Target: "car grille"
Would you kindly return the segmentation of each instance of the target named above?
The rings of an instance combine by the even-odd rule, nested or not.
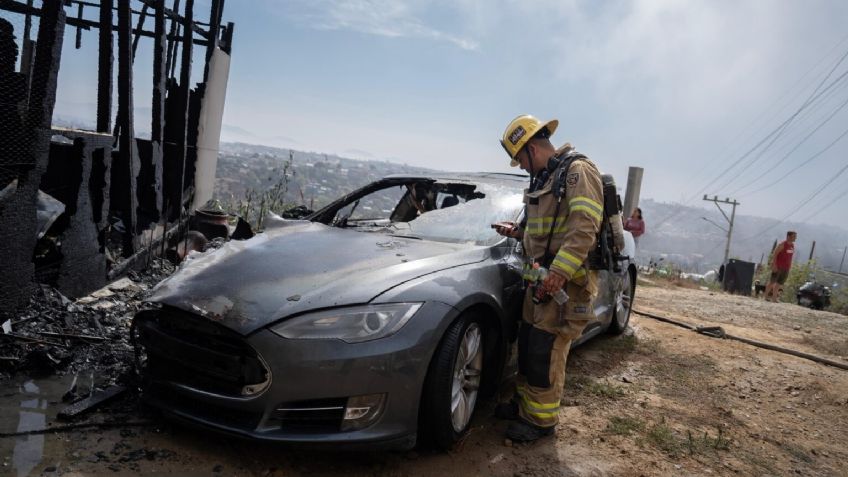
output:
[[[172,382],[215,394],[237,397],[244,396],[264,387],[270,379],[269,372],[253,348],[248,345],[240,335],[218,324],[192,314],[164,306],[161,310],[152,310],[140,313],[136,316],[134,326],[134,339],[144,362],[140,364],[145,377],[158,381]]]
[[[309,432],[339,432],[345,411],[347,398],[337,398],[335,399],[322,399],[292,402],[279,404],[266,423],[270,426],[277,426],[282,429],[290,431]]]
[[[208,403],[195,398],[186,396],[164,386],[152,384],[145,390],[154,400],[169,410],[184,414],[203,421],[236,429],[253,430],[258,426],[261,416],[260,412],[240,410]]]

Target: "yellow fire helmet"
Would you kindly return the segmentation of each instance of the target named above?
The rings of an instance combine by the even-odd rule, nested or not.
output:
[[[518,153],[527,142],[536,134],[545,127],[548,131],[548,135],[552,135],[555,131],[558,125],[558,120],[554,119],[544,123],[532,115],[520,115],[510,122],[503,135],[501,144],[511,158],[510,166],[515,167],[520,164],[515,158]]]

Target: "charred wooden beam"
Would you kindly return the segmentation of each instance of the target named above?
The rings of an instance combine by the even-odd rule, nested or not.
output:
[[[164,143],[165,111],[166,83],[166,49],[165,0],[159,0],[154,8],[154,29],[156,33],[154,40],[152,112],[151,126],[152,155],[151,160],[154,171],[155,207],[158,212],[157,220],[163,215],[163,165]]]
[[[112,8],[112,0],[101,0],[100,13],[99,44],[98,71],[97,118],[97,132],[109,132],[111,128],[111,112],[113,65],[114,57],[113,53]]]
[[[124,257],[132,256],[135,251],[134,241],[137,222],[136,210],[137,206],[137,186],[136,182],[139,167],[134,133],[133,116],[132,55],[131,30],[132,32],[131,15],[128,2],[118,1],[118,47],[119,51],[118,82],[118,125],[120,129],[118,140],[120,158],[113,166],[113,179],[112,183],[113,203],[117,205],[124,226],[123,247],[122,252]]]
[[[210,32],[218,32],[220,28],[220,24],[224,0],[212,0],[210,14]],[[212,55],[215,49],[218,45],[218,38],[217,34],[208,36],[209,43],[207,46],[203,82],[207,82],[209,73],[209,69]]]
[[[135,31],[142,31],[147,14],[148,10],[148,5],[144,3],[142,10],[139,14],[139,16]],[[138,45],[141,35],[136,34],[133,40],[132,48],[133,60],[136,54]]]
[[[173,69],[175,62],[174,58],[176,54],[176,40],[178,32],[178,27],[179,23],[171,18],[170,31],[167,37],[168,42],[166,60],[166,73],[169,77],[173,77]],[[179,11],[180,0],[173,0],[173,11]]]
[[[41,9],[37,8],[12,0],[0,0],[0,10],[32,16],[41,16]],[[66,18],[65,23],[70,26],[79,28],[85,30],[96,29],[100,28],[100,22],[94,20],[74,18]],[[202,46],[208,45],[209,32],[199,27],[197,23],[193,23],[191,30],[199,35],[202,38],[194,40],[194,44]],[[131,33],[144,37],[153,38],[156,32],[146,30],[133,28]],[[138,14],[142,12],[132,10],[131,13]],[[174,37],[175,40],[179,40],[183,37]],[[178,20],[181,24],[185,21]],[[118,27],[113,25],[113,30]],[[98,4],[92,4],[94,7]]]
[[[228,54],[231,54],[232,42],[234,28],[234,24],[230,21],[225,28],[222,33],[221,44],[221,49]]]

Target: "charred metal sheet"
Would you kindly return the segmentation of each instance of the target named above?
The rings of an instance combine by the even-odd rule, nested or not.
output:
[[[97,392],[88,397],[68,406],[58,413],[57,418],[67,420],[73,419],[80,415],[90,411],[102,404],[124,393],[127,389],[119,385],[115,385]]]

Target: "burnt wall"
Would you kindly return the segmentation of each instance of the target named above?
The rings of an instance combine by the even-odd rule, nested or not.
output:
[[[58,232],[58,241],[60,245],[61,261],[58,265],[55,283],[61,292],[71,297],[79,297],[92,290],[102,287],[106,282],[107,260],[105,253],[105,237],[108,232],[108,222],[103,213],[100,198],[102,191],[108,183],[108,171],[110,164],[99,164],[100,157],[109,157],[113,137],[109,135],[76,131],[62,131],[63,135],[74,143],[65,147],[65,154],[51,154],[45,179],[49,178],[51,169],[64,170],[67,174],[62,182],[64,192],[57,196],[66,206],[65,212],[52,228]],[[95,218],[95,209],[99,209],[99,218]],[[48,190],[44,180],[42,190]]]
[[[56,285],[64,294],[75,297],[101,287],[107,279],[145,265],[153,253],[162,250],[160,237],[185,231],[194,187],[198,121],[206,77],[192,90],[192,50],[205,46],[207,64],[214,48],[231,52],[233,24],[221,25],[223,0],[212,0],[209,21],[195,20],[193,0],[171,9],[154,0],[102,1],[96,3],[80,0],[29,2],[18,0],[4,0],[0,4],[0,153],[0,309],[7,310],[24,305],[34,281]],[[97,89],[97,121],[93,131],[53,127],[52,120],[65,26],[76,29],[76,49],[82,46],[81,30],[97,31],[97,71],[90,86]],[[133,90],[152,87],[151,140],[135,138]],[[145,81],[133,77],[133,66],[139,41],[153,41],[153,73]],[[65,208],[45,231],[38,210],[58,199]],[[29,39],[34,21],[39,23],[37,40]],[[16,15],[17,24],[4,19]],[[153,18],[153,30],[144,22]]]
[[[10,85],[11,95],[4,114],[0,116],[0,127],[4,132],[8,126],[16,135],[8,136],[4,151],[0,169],[3,173],[4,198],[0,200],[0,268],[4,277],[0,281],[0,308],[7,310],[22,306],[31,289],[35,268],[32,260],[35,248],[37,224],[36,205],[41,176],[46,169],[52,133],[50,129],[65,25],[65,16],[61,2],[45,2],[41,12],[35,58],[30,72],[28,102],[12,102],[27,82],[9,80],[9,64],[14,68],[16,52],[8,48],[8,41],[14,41],[15,34],[8,25],[0,26],[0,43],[6,43],[0,63],[6,77],[5,85]]]

